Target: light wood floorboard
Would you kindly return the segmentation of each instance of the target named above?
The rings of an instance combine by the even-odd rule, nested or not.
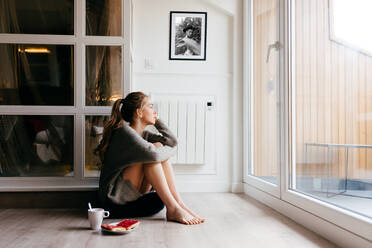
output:
[[[75,209],[0,209],[0,247],[15,247],[19,248],[44,247],[87,247],[91,248],[100,247],[163,248],[204,247],[202,248],[269,247],[279,248],[284,247],[337,247],[335,245],[280,214],[244,194],[218,193],[182,193],[184,200],[195,212],[208,219],[205,223],[193,226],[188,226],[165,221],[165,210],[150,218],[139,218],[141,225],[134,232],[124,235],[107,235],[100,232],[90,230],[86,211]],[[105,219],[104,224],[116,221],[118,219]]]

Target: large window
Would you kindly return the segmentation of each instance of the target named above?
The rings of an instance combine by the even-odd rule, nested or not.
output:
[[[130,13],[129,1],[125,0],[102,1],[94,0],[55,0],[51,1],[29,0],[0,0],[0,166],[0,190],[12,190],[22,188],[29,190],[33,188],[96,187],[99,174],[98,159],[92,152],[101,139],[103,125],[110,113],[113,102],[129,91],[130,73],[129,57]]]

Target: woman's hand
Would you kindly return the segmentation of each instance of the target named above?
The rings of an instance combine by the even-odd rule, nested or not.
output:
[[[152,144],[156,147],[161,147],[164,145],[160,142],[157,142]]]

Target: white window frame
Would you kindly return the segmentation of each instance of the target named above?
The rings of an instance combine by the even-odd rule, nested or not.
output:
[[[0,115],[71,115],[74,119],[74,151],[73,168],[74,175],[71,177],[0,177],[0,191],[38,191],[75,190],[90,190],[98,188],[98,177],[84,177],[85,165],[85,116],[90,115],[110,115],[111,110],[111,106],[85,106],[85,50],[86,45],[96,45],[121,46],[122,50],[122,74],[121,79],[122,94],[125,95],[130,92],[132,87],[131,80],[132,71],[131,60],[131,39],[132,5],[130,0],[122,0],[122,36],[86,36],[86,21],[85,0],[74,0],[74,35],[44,35],[22,34],[0,34],[0,43],[27,44],[55,44],[74,45],[74,106],[24,106],[14,105],[0,106]]]
[[[290,183],[290,169],[295,158],[295,147],[291,144],[296,144],[295,139],[295,118],[292,118],[295,113],[295,84],[293,74],[295,70],[294,63],[294,50],[291,48],[294,43],[294,9],[295,0],[280,0],[282,18],[280,19],[281,31],[281,39],[283,46],[281,50],[281,68],[283,83],[281,85],[282,90],[281,97],[282,102],[281,135],[281,143],[283,148],[281,152],[280,175],[279,193],[274,189],[254,177],[248,175],[248,169],[251,164],[252,158],[252,140],[250,139],[252,131],[251,98],[250,86],[252,82],[251,58],[252,54],[252,37],[251,33],[253,30],[250,22],[251,10],[251,0],[245,0],[245,17],[244,21],[245,25],[244,46],[245,65],[244,76],[244,126],[250,128],[244,129],[244,151],[248,151],[244,153],[244,181],[247,185],[252,186],[257,190],[250,195],[256,195],[258,199],[283,209],[289,206],[293,206],[301,212],[302,211],[305,220],[300,220],[297,213],[283,210],[282,213],[287,214],[290,218],[296,219],[310,227],[317,223],[319,230],[325,230],[329,233],[322,233],[328,238],[339,244],[343,242],[343,244],[351,243],[357,247],[361,247],[366,244],[372,244],[372,219],[355,213],[351,211],[330,204],[289,189]],[[340,233],[340,229],[351,234],[344,237],[335,237],[334,233]],[[345,240],[351,237],[354,240]]]
[[[243,136],[244,150],[249,152],[243,152],[243,182],[258,188],[263,191],[270,194],[275,197],[280,198],[281,177],[280,174],[280,163],[282,163],[282,151],[279,151],[277,170],[278,171],[277,184],[273,184],[249,173],[251,172],[253,167],[254,159],[253,144],[254,146],[254,131],[253,120],[254,116],[253,101],[253,58],[254,49],[253,48],[253,22],[252,18],[253,14],[253,0],[244,0],[244,11],[249,14],[244,14],[244,23],[243,27],[245,40],[243,49],[245,69],[243,71],[243,81],[244,79],[243,88],[244,93],[243,102],[243,125],[250,128],[244,130]],[[279,97],[281,103],[283,98],[282,94],[283,70],[283,63],[279,63]],[[279,149],[284,146],[282,139],[283,135],[282,128],[278,128],[279,132],[279,142],[280,144]],[[281,28],[284,25],[279,25],[279,42],[283,44],[282,37],[283,39]],[[283,111],[280,110],[279,126],[282,127]],[[279,5],[279,21],[282,22],[283,17],[281,7]],[[283,58],[283,49],[279,49],[279,58]]]

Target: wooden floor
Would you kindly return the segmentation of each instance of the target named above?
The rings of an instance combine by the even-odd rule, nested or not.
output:
[[[109,235],[89,229],[86,211],[73,209],[0,209],[0,247],[15,247],[19,248],[26,247],[87,247],[91,248],[98,247],[113,248],[124,247],[168,248],[199,247],[207,248],[264,247],[273,247],[277,248],[284,247],[337,247],[335,245],[299,225],[246,195],[225,193],[182,193],[183,198],[190,208],[208,220],[204,224],[188,226],[164,220],[165,210],[150,218],[140,218],[141,224],[134,232],[124,235]],[[114,222],[116,219],[105,219],[104,223]]]

